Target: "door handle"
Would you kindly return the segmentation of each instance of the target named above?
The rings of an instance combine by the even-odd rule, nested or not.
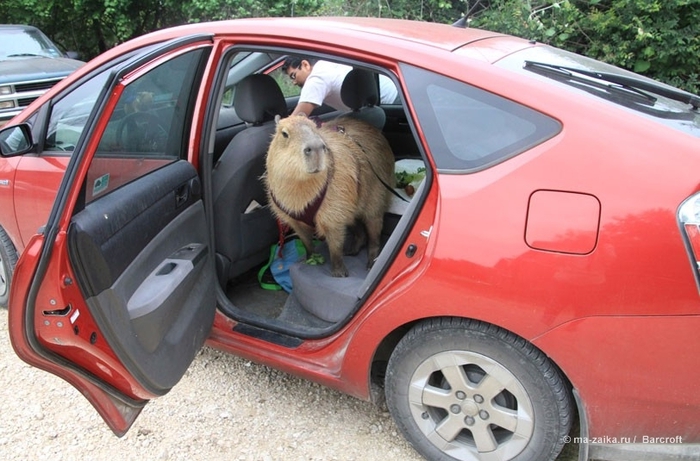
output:
[[[179,207],[183,205],[188,201],[189,197],[189,185],[185,184],[178,187],[175,192],[176,202],[176,207],[180,208]]]

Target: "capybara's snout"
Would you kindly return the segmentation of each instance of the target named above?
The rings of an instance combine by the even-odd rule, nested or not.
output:
[[[305,167],[307,173],[312,174],[320,172],[324,170],[326,166],[327,151],[327,147],[325,143],[322,139],[318,138],[308,142],[303,146],[302,153]]]

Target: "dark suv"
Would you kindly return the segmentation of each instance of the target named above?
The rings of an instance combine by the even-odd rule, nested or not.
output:
[[[55,84],[70,74],[85,63],[78,61],[76,52],[64,52],[36,27],[22,25],[0,25],[0,127],[8,121]]]

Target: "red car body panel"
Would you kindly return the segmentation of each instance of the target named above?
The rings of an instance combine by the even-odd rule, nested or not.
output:
[[[281,19],[250,20],[185,26],[144,36],[110,50],[71,75],[14,120],[21,121],[58,91],[129,49],[189,34],[214,33],[214,47],[204,74],[189,138],[189,160],[198,167],[200,138],[217,63],[226,46],[238,43],[291,45],[319,52],[342,49],[346,56],[387,67],[404,83],[397,62],[421,64],[458,79],[469,71],[470,84],[514,100],[559,119],[564,129],[552,138],[504,162],[467,175],[436,172],[421,212],[391,267],[355,317],[333,335],[305,341],[298,348],[288,348],[232,331],[237,322],[218,311],[208,345],[307,378],[363,399],[370,399],[370,371],[379,346],[394,334],[427,317],[456,317],[480,320],[500,326],[535,344],[561,369],[581,398],[590,437],[681,436],[685,442],[700,443],[700,404],[695,389],[700,378],[696,356],[700,346],[700,296],[677,224],[677,206],[700,189],[697,139],[636,116],[594,98],[572,98],[570,90],[498,70],[492,63],[538,44],[477,30],[445,29],[441,36],[428,23],[403,23],[336,18],[337,28],[315,19],[304,20],[305,36],[297,39],[300,22]],[[134,380],[105,343],[89,344],[79,332],[97,328],[85,305],[76,304],[80,290],[64,280],[74,277],[71,267],[52,263],[37,297],[33,318],[21,316],[28,292],[12,290],[10,317],[11,335],[18,355],[33,365],[55,373],[82,390],[115,431],[124,433],[130,423],[118,413],[113,399],[91,381],[33,354],[25,336],[25,322],[31,322],[41,343],[139,403],[154,397]],[[8,161],[5,168],[15,169],[15,201],[0,193],[0,208],[16,206],[18,193],[33,203],[49,203],[69,157],[34,158],[30,156]],[[14,210],[19,226],[5,228],[18,246],[27,241],[50,210],[22,206]],[[28,244],[17,267],[13,286],[29,286],[39,256],[41,237]],[[80,314],[72,324],[59,326],[44,315],[51,305],[65,306],[71,303]],[[406,109],[416,122],[416,137],[428,148],[412,100],[406,100]],[[55,254],[65,261],[66,239],[62,233],[53,245]],[[406,258],[409,244],[417,248],[415,256]],[[665,131],[670,135],[650,137],[645,133]],[[394,61],[367,50],[380,50]],[[675,381],[671,393],[665,383]],[[452,61],[454,52],[463,62]]]
[[[590,429],[589,437],[626,437],[639,443],[645,443],[642,437],[680,437],[684,443],[694,443],[700,424],[695,405],[690,402],[695,394],[700,376],[696,351],[700,345],[697,333],[700,323],[699,316],[649,316],[645,317],[601,316],[571,321],[533,341],[537,346],[553,352],[551,358],[566,370],[570,379],[575,382],[584,402]],[[614,349],[615,361],[601,361],[599,356],[609,354]],[[674,340],[669,342],[668,331],[674,331]],[[633,387],[625,385],[632,381],[638,384]],[[567,344],[567,349],[556,345]]]
[[[46,222],[50,209],[44,205],[53,203],[56,193],[60,185],[65,170],[70,158],[69,156],[37,156],[27,155],[22,157],[18,166],[14,181],[15,212],[17,217],[17,221],[22,226],[18,228],[19,236],[17,242],[22,245],[16,249],[20,252],[25,244],[29,241]]]
[[[88,315],[83,315],[78,324],[58,326],[57,322],[48,321],[40,312],[34,312],[33,318],[25,318],[23,309],[9,309],[8,324],[13,347],[18,357],[33,366],[51,373],[67,381],[81,392],[95,408],[115,434],[123,435],[132,424],[139,412],[132,413],[130,418],[125,417],[125,406],[107,392],[103,384],[98,384],[81,373],[77,373],[72,369],[67,369],[65,361],[59,361],[54,357],[38,355],[29,338],[26,337],[27,323],[34,323],[34,328],[37,333],[43,335],[41,340],[45,347],[52,343],[61,344],[65,340],[71,341],[74,346],[84,346],[73,332],[74,327],[81,328],[94,328],[87,309],[82,310]],[[43,237],[37,235],[28,244],[16,267],[15,277],[13,283],[17,286],[30,286],[43,242]],[[98,351],[94,349],[85,352],[75,347],[69,346],[71,362],[93,363],[101,365],[114,363],[113,353],[109,350]],[[12,290],[10,296],[10,306],[25,306],[28,302],[29,291]],[[118,375],[106,367],[104,376],[106,381],[118,380]],[[127,387],[132,386],[133,379],[120,380]],[[123,371],[123,366],[118,363],[115,368]],[[147,402],[143,401],[141,407]],[[49,301],[48,306],[52,305]]]

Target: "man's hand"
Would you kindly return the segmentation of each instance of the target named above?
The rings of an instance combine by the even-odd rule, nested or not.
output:
[[[306,116],[310,116],[314,109],[315,109],[319,106],[313,103],[305,102],[299,102],[294,110],[291,115],[300,115],[302,114]]]

